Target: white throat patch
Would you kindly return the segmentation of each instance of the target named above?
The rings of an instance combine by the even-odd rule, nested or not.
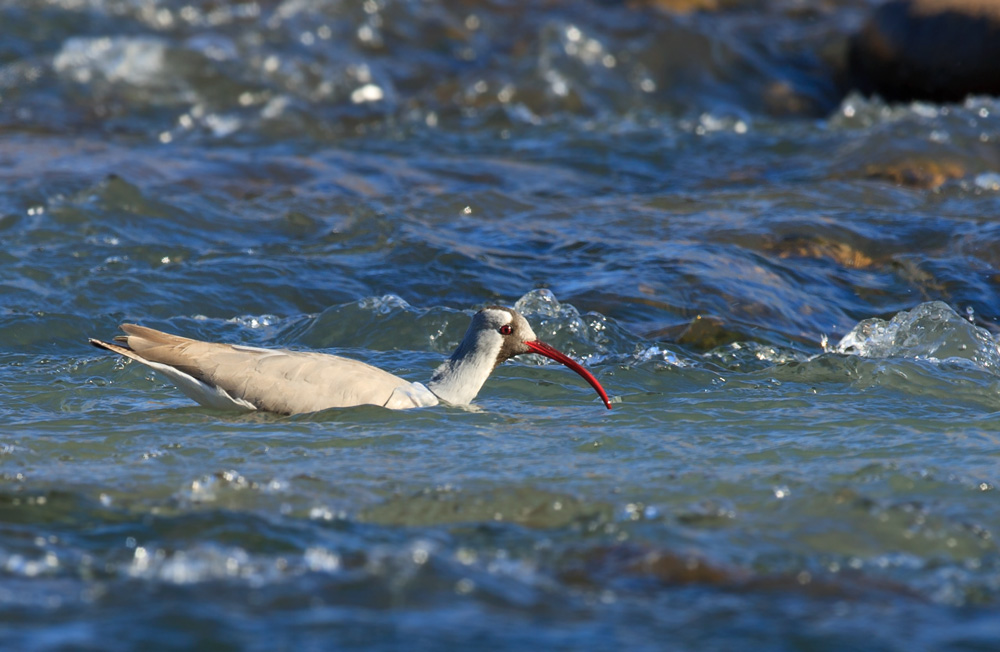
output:
[[[437,396],[449,403],[456,404],[467,404],[473,400],[497,364],[500,353],[504,343],[504,336],[499,332],[500,328],[513,322],[515,318],[511,313],[505,310],[486,308],[475,315],[460,345],[451,358],[440,366],[433,375],[428,386]]]

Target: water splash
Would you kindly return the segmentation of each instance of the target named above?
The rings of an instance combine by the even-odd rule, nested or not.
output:
[[[86,84],[100,78],[110,83],[119,83],[137,86],[157,85],[165,67],[167,44],[165,40],[151,37],[117,38],[104,37],[96,38],[74,37],[67,40],[53,62],[54,70],[78,83]]]
[[[633,356],[634,363],[640,363],[652,361],[661,361],[673,366],[682,367],[689,366],[689,362],[681,359],[674,352],[656,345],[645,346],[639,345]]]
[[[994,337],[984,329],[972,324],[943,302],[928,302],[920,305],[909,311],[902,311],[888,321],[876,318],[864,320],[842,338],[833,350],[839,353],[872,358],[903,357],[935,361],[950,360],[962,360],[970,362],[981,369],[1000,374],[1000,347]]]
[[[396,294],[387,294],[379,297],[367,297],[358,301],[357,304],[359,308],[377,313],[382,315],[386,315],[398,310],[411,310],[410,304]]]
[[[535,289],[522,296],[513,307],[531,322],[537,334],[544,340],[555,340],[567,333],[575,340],[583,340],[602,349],[608,339],[600,333],[604,328],[604,323],[598,323],[592,328],[574,306],[559,302],[553,292],[547,289]]]
[[[244,328],[253,329],[257,329],[266,328],[276,324],[281,321],[281,317],[271,314],[255,315],[244,315],[228,319],[227,322],[236,324]]]

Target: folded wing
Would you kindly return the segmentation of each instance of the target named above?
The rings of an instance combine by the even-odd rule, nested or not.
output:
[[[123,338],[128,348],[93,340],[94,344],[132,358],[164,373],[188,396],[207,406],[243,409],[257,409],[287,414],[312,412],[337,407],[347,407],[370,404],[400,409],[437,404],[437,398],[419,383],[413,383],[361,362],[328,354],[268,349],[197,341],[136,325],[126,324],[121,327],[128,334]]]

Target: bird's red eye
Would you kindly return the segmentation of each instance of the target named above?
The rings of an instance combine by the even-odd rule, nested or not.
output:
[[[504,324],[506,325],[502,325],[499,329],[499,333],[503,335],[510,335],[512,332],[512,326],[508,324]]]

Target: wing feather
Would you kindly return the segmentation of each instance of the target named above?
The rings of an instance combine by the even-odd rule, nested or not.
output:
[[[429,390],[365,363],[328,354],[202,342],[135,325],[127,324],[121,326],[127,334],[126,342],[130,351],[123,354],[154,367],[166,365],[213,387],[217,387],[236,400],[245,401],[262,410],[288,414],[312,412],[332,408],[371,404],[400,409],[433,404],[437,402]]]

